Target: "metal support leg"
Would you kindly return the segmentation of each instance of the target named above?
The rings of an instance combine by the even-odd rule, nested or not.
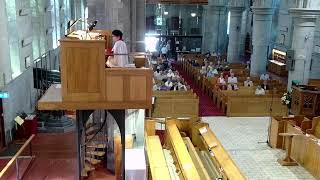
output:
[[[119,127],[121,135],[122,153],[122,168],[121,179],[124,180],[125,180],[125,110],[111,110],[108,112],[110,112],[116,121]]]
[[[16,160],[16,168],[17,176],[17,180],[20,180],[19,165],[18,158]]]

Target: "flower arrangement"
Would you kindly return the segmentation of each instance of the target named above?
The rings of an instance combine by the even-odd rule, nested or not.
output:
[[[291,92],[286,92],[288,93],[284,93],[281,99],[282,104],[287,106],[289,110],[290,109],[291,109],[292,96]]]

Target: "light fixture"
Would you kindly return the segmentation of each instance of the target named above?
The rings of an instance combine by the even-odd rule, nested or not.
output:
[[[191,13],[191,14],[192,17],[196,17],[197,14],[195,13]]]
[[[164,15],[168,15],[169,13],[166,11],[164,11]]]

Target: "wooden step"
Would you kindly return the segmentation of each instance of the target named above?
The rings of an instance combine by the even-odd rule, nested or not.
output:
[[[94,165],[100,164],[99,163],[102,161],[100,160],[89,157],[86,157],[85,160],[91,164]]]
[[[93,118],[92,114],[91,114],[86,122],[85,126],[87,127],[91,124],[94,124],[93,119]]]
[[[100,156],[100,157],[105,155],[105,152],[103,151],[89,151],[91,152],[86,152],[87,154],[95,156]]]
[[[90,144],[85,147],[91,148],[104,149],[106,148],[106,144]]]
[[[94,126],[90,126],[92,127],[86,129],[86,135],[90,135],[97,132],[99,130],[98,127]]]
[[[85,168],[83,169],[82,169],[81,173],[81,177],[88,177],[88,174]]]
[[[91,165],[87,163],[85,163],[85,170],[88,172],[95,170],[95,168]]]

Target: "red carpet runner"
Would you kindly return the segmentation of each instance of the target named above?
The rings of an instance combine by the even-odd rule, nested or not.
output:
[[[173,65],[179,73],[198,96],[199,98],[200,103],[199,104],[199,115],[200,117],[213,116],[224,116],[224,115],[214,104],[210,97],[206,95],[202,92],[201,88],[196,85],[191,78],[186,75],[180,67],[179,65],[175,64],[173,64]]]

